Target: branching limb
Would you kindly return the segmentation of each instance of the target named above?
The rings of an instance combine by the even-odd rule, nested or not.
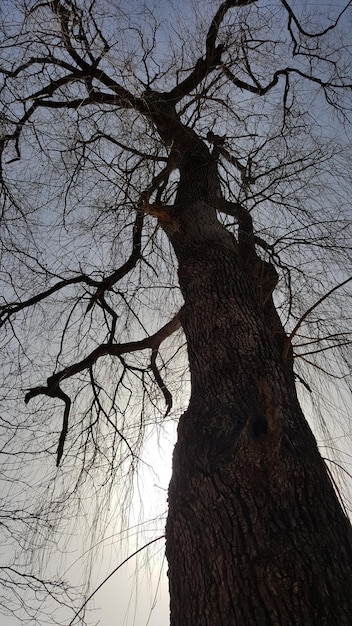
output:
[[[168,183],[170,175],[176,167],[175,158],[173,154],[171,153],[168,159],[167,164],[159,173],[155,175],[150,184],[140,195],[139,207],[143,209],[144,205],[149,203],[149,201],[154,192],[156,191],[156,202],[159,203],[161,202],[161,196]]]
[[[25,403],[27,404],[31,397],[37,396],[42,394],[50,397],[57,398],[63,401],[65,406],[64,410],[62,428],[59,439],[56,464],[58,468],[62,456],[68,428],[68,423],[71,404],[71,400],[67,394],[60,388],[58,380],[54,380],[51,384],[46,387],[38,387],[32,392],[27,393],[25,397]]]
[[[36,304],[68,286],[81,283],[94,287],[98,287],[101,281],[97,281],[84,274],[81,274],[68,279],[63,279],[48,289],[28,299],[21,302],[12,302],[0,305],[0,327],[4,325],[10,318],[18,312]]]
[[[276,71],[273,76],[272,80],[264,86],[260,85],[256,79],[255,84],[245,82],[234,75],[229,68],[223,65],[222,70],[226,77],[237,87],[241,89],[260,96],[264,96],[274,87],[278,84],[280,77],[285,77],[286,81],[291,74],[295,74],[305,79],[318,85],[325,90],[324,92],[330,88],[339,89],[352,88],[352,83],[350,80],[345,84],[333,82],[329,80],[324,80],[316,76],[307,73],[297,68],[287,67]]]
[[[144,216],[145,213],[150,213],[146,208],[149,204],[149,199],[156,190],[156,199],[159,204],[163,189],[167,184],[170,175],[174,168],[174,162],[171,156],[166,165],[152,180],[150,184],[140,195],[139,210],[137,210],[133,229],[132,242],[132,250],[129,259],[119,268],[109,276],[99,283],[98,289],[92,298],[87,308],[87,312],[93,307],[94,303],[102,298],[107,290],[111,289],[118,281],[132,270],[141,258],[141,244]]]
[[[238,240],[240,252],[243,257],[248,259],[256,257],[255,246],[255,241],[253,227],[253,221],[250,213],[241,203],[235,202],[231,202],[222,198],[217,200],[216,207],[219,211],[232,216],[238,221]]]
[[[352,4],[352,0],[349,0],[344,7],[339,13],[335,21],[326,28],[320,31],[311,33],[305,30],[296,16],[293,10],[290,6],[286,0],[281,0],[282,5],[284,6],[288,14],[289,18],[288,29],[292,35],[292,23],[293,21],[298,31],[303,35],[310,38],[322,37],[337,26],[341,18],[346,11]]]
[[[221,63],[221,56],[224,48],[222,44],[216,46],[216,41],[220,26],[225,16],[230,9],[252,4],[258,0],[227,0],[221,4],[212,21],[206,36],[206,51],[205,58],[199,58],[196,63],[193,70],[186,79],[169,92],[168,97],[176,103],[198,86],[211,71]]]
[[[338,289],[352,281],[352,276],[351,276],[331,289],[315,302],[312,306],[308,308],[298,321],[291,332],[287,339],[285,343],[283,354],[283,360],[286,361],[287,357],[291,344],[293,338],[304,321],[312,312],[316,308],[333,293]]]
[[[0,327],[7,323],[11,317],[20,311],[32,306],[44,300],[55,293],[62,290],[71,285],[76,284],[84,284],[97,289],[87,308],[87,312],[91,309],[96,301],[101,299],[105,293],[109,289],[125,276],[134,268],[141,257],[141,239],[144,215],[143,212],[137,212],[133,229],[132,244],[132,251],[130,256],[124,264],[108,276],[101,281],[95,280],[84,274],[80,274],[71,278],[61,280],[48,289],[28,299],[21,302],[12,302],[0,305]]]
[[[157,349],[163,341],[181,327],[179,312],[172,320],[165,325],[154,334],[139,341],[116,344],[101,344],[87,356],[85,358],[53,375],[47,379],[47,386],[40,386],[33,389],[26,394],[25,399],[26,403],[32,398],[42,394],[54,397],[59,397],[56,392],[57,386],[61,381],[72,377],[78,373],[89,368],[100,358],[107,355],[116,356],[141,350],[148,349]]]
[[[104,296],[105,291],[110,289],[133,269],[141,258],[141,241],[144,215],[139,210],[136,214],[133,230],[132,241],[132,250],[129,258],[123,265],[110,275],[101,281],[96,292],[92,297],[87,308],[87,312],[92,308],[95,302]]]
[[[240,203],[222,199],[218,201],[216,208],[218,211],[227,215],[234,217],[239,224],[241,223],[241,235],[246,234],[246,238],[252,239],[253,244],[257,245],[272,256],[279,257],[274,251],[274,245],[270,244],[261,237],[255,234],[254,234],[252,217],[248,210]],[[277,264],[281,266],[278,257],[277,259]]]
[[[31,399],[40,395],[44,395],[62,400],[65,405],[62,429],[57,452],[57,465],[59,465],[63,453],[63,449],[68,429],[68,421],[71,404],[70,398],[64,393],[60,387],[60,382],[66,379],[71,378],[76,374],[84,370],[90,369],[99,358],[106,355],[117,356],[146,349],[152,349],[152,354],[151,365],[156,381],[164,396],[169,413],[172,404],[170,392],[167,389],[162,379],[155,363],[156,356],[161,343],[168,337],[181,327],[180,316],[180,312],[178,312],[171,321],[166,324],[154,334],[139,341],[117,344],[108,343],[102,344],[82,360],[58,372],[47,379],[47,385],[34,388],[25,394],[25,403],[27,404]]]
[[[137,97],[117,82],[98,66],[108,47],[105,39],[103,39],[103,52],[95,57],[90,51],[81,16],[76,6],[72,3],[70,12],[60,0],[54,0],[40,5],[47,6],[57,17],[60,24],[61,36],[64,48],[70,60],[58,58],[51,51],[46,57],[35,56],[13,68],[0,67],[0,72],[4,76],[5,80],[15,78],[27,70],[38,66],[44,68],[57,68],[69,72],[63,76],[53,78],[39,90],[34,91],[21,100],[25,108],[23,115],[19,118],[12,133],[8,133],[2,136],[0,142],[0,153],[4,150],[5,145],[9,142],[14,142],[16,157],[11,159],[10,163],[21,158],[19,142],[22,130],[33,117],[36,110],[41,107],[55,109],[77,109],[90,104],[108,104],[125,108],[133,108],[141,113],[146,114],[147,110],[144,100]],[[79,97],[53,100],[52,96],[65,86],[79,82],[85,91]],[[72,41],[70,31],[78,20],[80,27],[80,41],[85,41],[87,53],[84,58],[78,53],[76,42]],[[109,90],[100,90],[97,85]],[[31,10],[39,9],[38,5]],[[98,28],[99,37],[102,34]]]
[[[158,348],[153,348],[151,356],[151,368],[154,375],[155,380],[162,393],[164,397],[167,408],[164,418],[168,415],[172,407],[172,394],[166,386],[160,374],[159,370],[157,366],[156,361],[158,354]]]
[[[232,165],[240,172],[241,184],[241,188],[245,193],[251,184],[255,183],[256,178],[252,175],[251,171],[252,167],[252,162],[250,157],[248,157],[246,165],[244,165],[233,155],[224,147],[223,142],[219,141],[220,138],[210,131],[207,135],[207,140],[214,145],[213,154],[215,156],[221,156]]]

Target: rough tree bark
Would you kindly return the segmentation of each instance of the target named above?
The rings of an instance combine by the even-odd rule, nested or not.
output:
[[[181,125],[169,108],[167,125],[159,123],[162,117],[151,116],[165,142],[172,139],[180,173],[178,192],[173,208],[155,207],[154,211],[173,245],[179,264],[179,280],[185,303],[182,313],[182,323],[187,340],[192,386],[190,405],[180,420],[169,494],[169,511],[166,530],[171,606],[171,626],[264,625],[262,624],[348,625],[352,623],[352,538],[350,525],[338,501],[314,438],[301,410],[296,394],[291,350],[273,303],[272,294],[276,281],[275,270],[256,255],[250,217],[244,207],[235,206],[239,223],[238,238],[234,238],[218,221],[215,209],[226,202],[221,196],[215,156],[202,141]]]

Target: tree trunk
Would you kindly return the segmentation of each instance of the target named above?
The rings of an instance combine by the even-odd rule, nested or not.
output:
[[[199,181],[192,184],[191,202],[187,205],[187,192],[192,176],[184,183],[181,164],[180,191],[173,212],[173,225],[167,231],[179,261],[179,280],[185,302],[181,321],[187,338],[192,387],[189,407],[180,420],[173,462],[173,474],[169,490],[169,511],[166,530],[172,626],[246,626],[281,625],[350,626],[352,622],[352,542],[350,525],[337,499],[315,441],[297,400],[290,350],[285,360],[282,355],[285,336],[271,298],[272,284],[263,291],[265,263],[244,257],[239,242],[218,223],[215,210],[193,191],[199,187]]]

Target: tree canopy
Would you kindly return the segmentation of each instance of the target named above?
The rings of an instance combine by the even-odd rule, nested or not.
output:
[[[352,23],[352,2],[320,4],[266,0],[235,0],[180,3],[134,2],[71,0],[36,1],[6,0],[0,9],[1,137],[1,319],[3,384],[1,419],[2,534],[9,547],[0,570],[5,592],[3,609],[20,617],[23,597],[39,624],[49,596],[70,606],[75,601],[57,574],[46,579],[37,555],[38,544],[49,549],[55,533],[66,532],[75,516],[90,514],[96,522],[92,545],[109,525],[108,503],[111,498],[123,528],[128,528],[134,478],[142,471],[148,440],[154,432],[161,438],[174,437],[175,426],[192,393],[186,342],[179,313],[184,303],[177,274],[177,260],[169,234],[174,227],[172,207],[193,199],[186,179],[200,154],[214,163],[214,180],[206,173],[216,219],[238,242],[253,246],[262,266],[275,269],[273,300],[288,338],[281,348],[286,359],[292,349],[296,383],[303,407],[315,431],[335,480],[346,475],[348,456],[344,446],[349,434],[351,354],[351,116],[352,60],[349,39]],[[145,522],[146,541],[163,534],[164,510],[155,530],[155,520]],[[181,159],[187,145],[188,162]]]

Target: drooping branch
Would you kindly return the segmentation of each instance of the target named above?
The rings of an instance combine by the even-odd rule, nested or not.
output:
[[[65,404],[63,419],[62,429],[60,434],[57,452],[56,466],[58,467],[60,463],[63,454],[64,446],[68,430],[69,420],[69,416],[71,405],[71,400],[68,395],[63,392],[58,385],[57,390],[58,394],[55,396],[63,400]]]
[[[174,318],[152,335],[142,340],[138,341],[119,344],[106,343],[99,346],[83,359],[49,377],[46,385],[36,387],[27,392],[25,396],[26,405],[32,398],[44,395],[62,400],[65,405],[62,428],[57,451],[57,467],[62,457],[65,441],[68,429],[68,422],[71,405],[71,400],[67,394],[61,389],[60,384],[63,380],[71,378],[78,373],[85,370],[90,370],[95,363],[102,357],[108,355],[115,356],[147,349],[152,349],[151,364],[151,368],[154,374],[156,381],[164,396],[167,406],[167,412],[170,411],[172,404],[172,398],[162,379],[156,364],[156,357],[161,343],[175,332],[181,327],[180,311],[174,317]]]
[[[312,306],[308,308],[298,321],[289,335],[286,340],[283,353],[283,360],[285,361],[287,357],[292,341],[293,337],[294,337],[304,321],[316,308],[334,292],[348,283],[352,281],[352,276],[351,276],[337,285],[336,285],[315,302]]]
[[[72,365],[67,367],[48,378],[46,386],[40,386],[33,389],[28,392],[25,397],[25,402],[28,403],[30,399],[42,394],[50,396],[59,397],[54,393],[59,383],[64,380],[72,377],[78,373],[89,368],[100,358],[107,355],[118,356],[126,353],[130,353],[146,349],[156,350],[164,340],[181,327],[179,312],[174,318],[160,329],[154,334],[138,341],[119,344],[107,344],[105,343],[100,345],[82,360]]]
[[[68,626],[73,626],[76,619],[90,601],[95,595],[112,576],[122,567],[130,560],[138,554],[153,544],[165,538],[165,535],[161,535],[151,540],[136,550],[115,567],[109,574],[94,590],[75,613]]]
[[[94,399],[98,406],[100,411],[103,413],[106,419],[110,426],[112,426],[114,430],[118,436],[124,443],[132,456],[135,456],[132,448],[128,440],[124,435],[122,431],[117,428],[116,424],[112,421],[102,405],[99,398],[99,393],[97,389],[97,384],[94,379],[93,372],[93,368],[90,366],[89,370],[91,385],[94,395]],[[61,457],[57,459],[57,467],[61,459]]]

